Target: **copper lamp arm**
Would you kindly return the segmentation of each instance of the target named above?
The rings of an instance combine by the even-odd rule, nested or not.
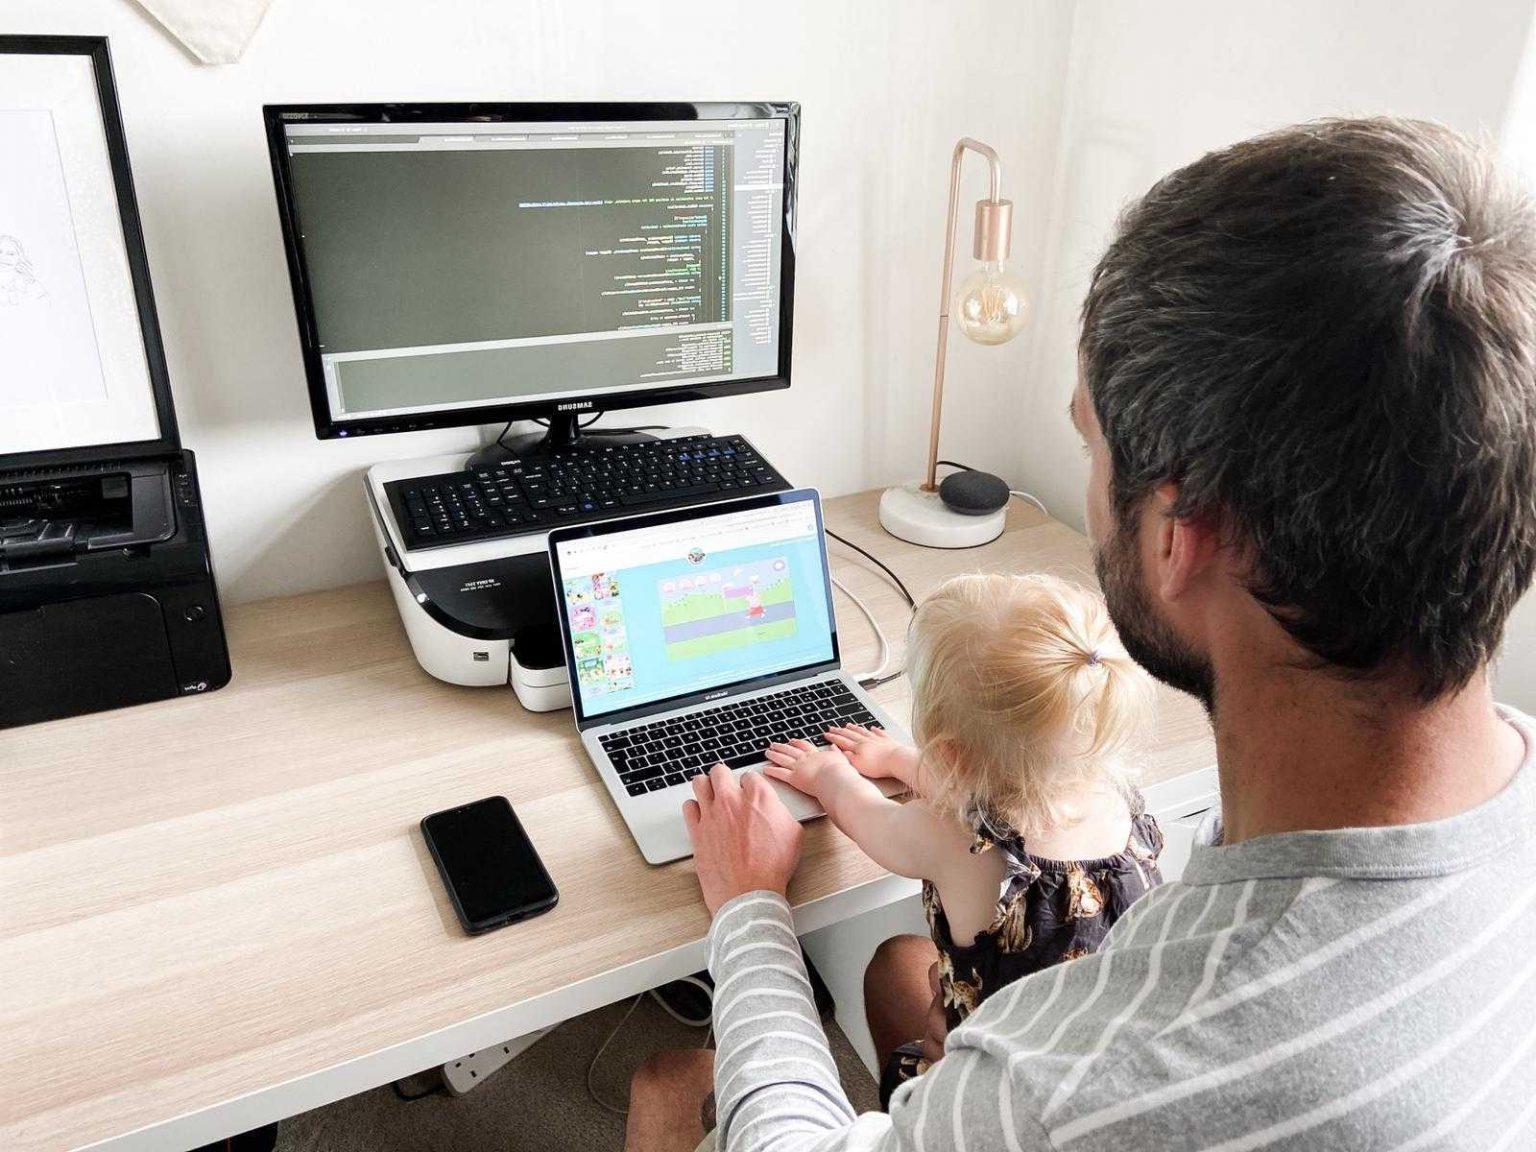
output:
[[[932,492],[937,488],[936,477],[948,332],[954,250],[956,236],[959,181],[964,154],[968,150],[984,156],[989,163],[989,199],[977,204],[975,252],[978,259],[997,260],[1006,257],[1009,244],[1011,206],[1001,199],[1001,161],[991,146],[969,137],[958,140],[952,155],[940,304],[928,462],[922,490]]]

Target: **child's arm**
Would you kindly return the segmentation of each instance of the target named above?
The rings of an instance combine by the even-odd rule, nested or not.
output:
[[[901,804],[884,796],[871,780],[864,778],[838,747],[818,748],[801,739],[786,744],[774,743],[767,751],[768,766],[764,773],[816,798],[839,829],[856,842],[865,853],[887,870],[906,877],[935,880],[951,871],[956,857],[968,853],[969,840],[954,822],[943,819],[923,802]],[[884,743],[898,748],[894,741],[882,735]]]

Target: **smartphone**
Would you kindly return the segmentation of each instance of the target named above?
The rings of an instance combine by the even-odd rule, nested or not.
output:
[[[432,814],[421,821],[422,834],[442,876],[452,904],[467,934],[477,934],[545,912],[556,905],[559,893],[506,797],[495,796]]]

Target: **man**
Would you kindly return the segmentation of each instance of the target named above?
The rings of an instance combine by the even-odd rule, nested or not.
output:
[[[854,1116],[842,1092],[806,989],[783,890],[796,862],[798,832],[761,781],[712,776],[689,815],[712,928],[712,967],[717,983],[714,1085],[723,1147],[947,1149],[1532,1149],[1536,1134],[1536,724],[1493,704],[1487,668],[1536,563],[1536,214],[1473,146],[1446,130],[1422,123],[1370,119],[1307,124],[1215,152],[1162,180],[1126,214],[1095,274],[1083,314],[1080,379],[1071,414],[1092,458],[1087,517],[1101,582],[1127,649],[1155,675],[1205,701],[1215,726],[1222,791],[1221,822],[1205,831],[1184,876],[1134,905],[1099,952],[1005,988],[949,1035],[941,1063],[895,1095],[889,1115]],[[703,1093],[695,1063],[672,1085],[653,1073],[637,1083],[635,1136],[665,1138],[696,1100],[661,1109],[662,1091]]]

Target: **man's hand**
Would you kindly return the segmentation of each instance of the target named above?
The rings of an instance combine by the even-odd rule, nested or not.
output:
[[[854,769],[842,752],[834,747],[820,748],[802,739],[797,739],[784,743],[774,742],[764,752],[769,765],[764,770],[765,774],[788,784],[803,793],[825,803],[826,790],[840,774],[847,778],[858,779]]]
[[[915,791],[919,755],[916,750],[898,742],[881,729],[872,729],[859,725],[844,725],[827,731],[826,737],[831,744],[842,752],[859,773],[868,778],[895,778]]]
[[[944,1056],[944,1045],[948,1030],[948,1022],[939,975],[939,965],[936,961],[930,966],[928,974],[930,988],[933,996],[926,1018],[925,1034],[921,1039],[921,1054],[930,1067],[938,1063]]]
[[[783,895],[798,864],[803,831],[765,778],[756,772],[746,773],[740,781],[722,764],[716,764],[708,775],[697,775],[691,780],[696,798],[684,804],[684,819],[694,848],[696,868],[703,896],[711,915],[736,896],[763,889]]]

